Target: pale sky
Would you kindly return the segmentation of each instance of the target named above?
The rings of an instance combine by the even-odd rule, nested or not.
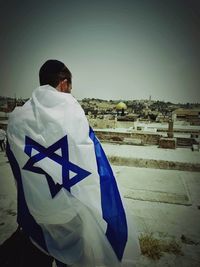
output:
[[[5,96],[28,98],[34,89],[39,86],[38,73],[40,66],[48,59],[57,59],[63,61],[73,73],[73,95],[78,99],[86,98],[119,99],[125,100],[132,99],[148,99],[150,95],[153,100],[159,100],[170,101],[175,103],[200,102],[200,0],[152,0],[90,1],[65,0],[17,1],[6,0],[0,2],[1,24],[0,28],[1,42],[1,64],[0,95]]]

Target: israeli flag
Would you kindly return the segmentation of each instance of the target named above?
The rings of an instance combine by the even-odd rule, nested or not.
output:
[[[139,254],[138,240],[134,229],[130,230],[130,223],[121,198],[113,172],[100,143],[94,132],[89,126],[83,110],[72,94],[61,93],[50,86],[46,85],[38,88],[33,92],[32,97],[23,107],[17,107],[10,115],[7,132],[8,140],[7,153],[14,176],[17,182],[18,196],[18,214],[17,221],[36,246],[46,253],[63,263],[69,265],[87,267],[104,266],[108,267],[121,266],[133,266],[133,262]]]

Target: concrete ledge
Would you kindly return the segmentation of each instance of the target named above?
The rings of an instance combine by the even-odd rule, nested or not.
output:
[[[109,161],[114,165],[128,166],[133,167],[143,167],[148,168],[176,170],[189,171],[196,172],[200,172],[200,164],[198,163],[189,163],[181,162],[169,161],[152,159],[132,158],[121,157],[115,156],[108,156]]]
[[[123,144],[127,143],[131,145],[132,144],[140,142],[140,146],[142,144],[157,145],[159,144],[160,134],[150,132],[141,132],[137,131],[133,132],[121,132],[111,131],[113,130],[108,131],[98,130],[96,128],[95,133],[96,135],[101,141],[106,142],[117,142]]]
[[[123,197],[127,198],[137,200],[155,202],[159,202],[163,203],[176,204],[189,206],[192,205],[192,204],[187,194],[179,194],[175,193],[165,192],[142,190],[127,190]]]

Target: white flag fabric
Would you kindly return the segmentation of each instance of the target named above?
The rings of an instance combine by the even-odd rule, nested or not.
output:
[[[88,267],[103,266],[107,267],[124,266],[131,266],[140,253],[138,241],[135,230],[129,220],[122,201],[113,172],[99,141],[89,126],[83,110],[77,101],[71,94],[62,93],[48,85],[37,88],[32,94],[32,98],[21,107],[17,107],[10,115],[7,132],[8,140],[7,152],[13,173],[17,182],[18,194],[18,222],[26,234],[31,238],[32,242],[42,250],[65,264],[76,266]]]

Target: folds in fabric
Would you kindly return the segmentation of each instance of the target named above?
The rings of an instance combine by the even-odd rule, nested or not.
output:
[[[132,263],[139,252],[137,239],[134,228],[130,233],[128,216],[123,204],[113,172],[99,141],[89,126],[83,110],[71,94],[60,93],[50,86],[41,86],[34,91],[31,99],[22,107],[16,108],[9,118],[8,131],[8,157],[15,177],[17,181],[18,193],[18,221],[20,225],[37,246],[60,261],[68,265],[89,267],[96,266],[117,266],[126,262]]]

